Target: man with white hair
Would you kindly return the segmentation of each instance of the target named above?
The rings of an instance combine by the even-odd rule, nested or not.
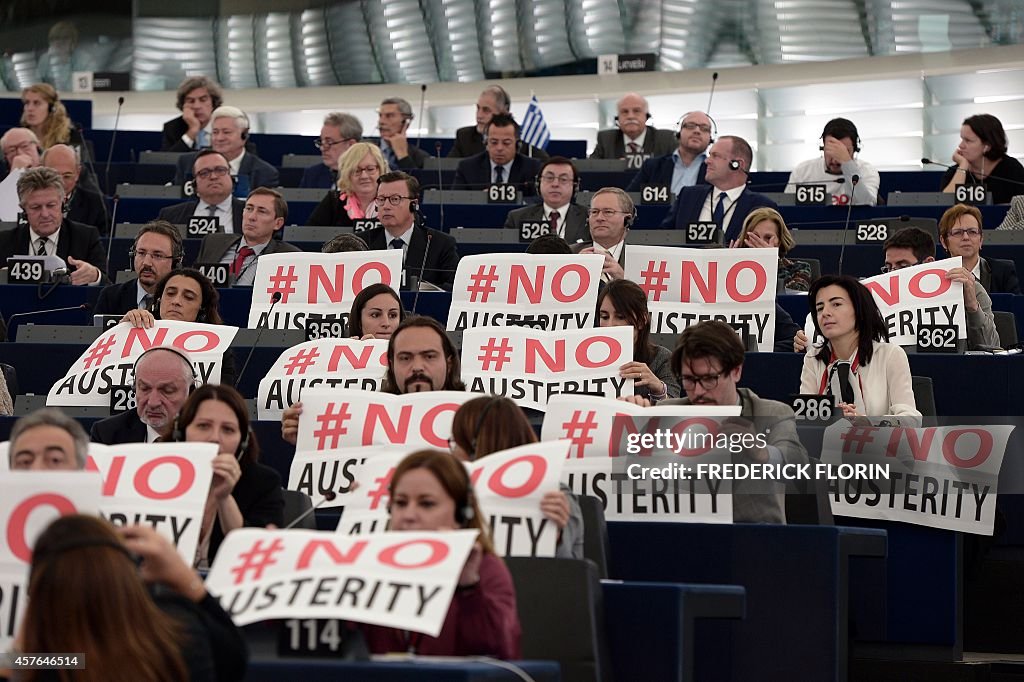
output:
[[[225,105],[214,110],[211,119],[211,131],[212,149],[222,154],[229,164],[230,175],[236,180],[236,195],[246,196],[253,188],[264,187],[273,188],[279,185],[279,174],[276,168],[245,150],[250,126],[248,118],[243,111],[235,107]],[[178,159],[174,184],[181,185],[189,179],[196,154],[184,154]]]
[[[36,135],[29,128],[15,127],[7,131],[0,139],[0,146],[8,173],[0,184],[0,221],[14,222],[20,209],[17,194],[16,184],[23,171],[40,165],[41,146]]]
[[[647,123],[650,118],[648,101],[636,92],[625,94],[617,103],[616,128],[598,131],[596,147],[589,157],[597,159],[620,159],[634,156],[638,156],[643,159],[671,154],[677,143],[671,130],[659,130]]]

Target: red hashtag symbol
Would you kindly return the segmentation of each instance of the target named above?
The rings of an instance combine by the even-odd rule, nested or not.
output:
[[[496,274],[497,266],[494,265],[488,266],[481,265],[475,273],[470,276],[471,285],[468,287],[471,302],[486,302],[490,294],[495,292],[494,282],[498,281],[498,275]],[[485,274],[484,269],[490,268]]]
[[[371,499],[370,509],[377,509],[380,505],[382,497],[387,496],[390,483],[394,471],[394,467],[389,469],[386,475],[375,479],[378,487],[367,494]]]
[[[287,303],[290,295],[296,291],[294,284],[299,278],[295,273],[295,266],[289,265],[285,274],[284,271],[284,266],[278,266],[274,275],[270,277],[271,286],[268,288],[267,293],[272,295],[276,292],[280,292],[281,296],[281,302]]]
[[[500,371],[506,363],[510,362],[513,348],[510,342],[507,338],[501,340],[501,344],[497,344],[497,338],[491,337],[487,345],[482,347],[484,353],[477,358],[482,364],[482,369],[485,371],[490,370],[492,365],[496,365],[495,371]]]
[[[85,364],[85,368],[90,368],[94,364],[98,366],[106,356],[110,354],[111,348],[115,342],[115,336],[111,335],[96,345],[86,356],[84,360]]]
[[[590,433],[597,427],[596,416],[596,411],[587,411],[585,418],[582,411],[576,410],[573,414],[570,420],[562,424],[564,432],[564,437],[571,439],[576,450],[576,457],[584,457],[584,446],[592,444],[594,440]]]
[[[243,553],[239,556],[241,563],[229,570],[234,574],[234,584],[240,584],[245,578],[247,573],[252,572],[252,580],[260,580],[265,569],[269,566],[278,563],[274,556],[284,549],[283,541],[278,537],[269,547],[265,548],[262,540],[257,540],[249,551]]]
[[[668,287],[665,283],[669,276],[669,272],[665,261],[658,262],[659,268],[655,270],[655,261],[649,261],[648,265],[646,270],[642,270],[640,274],[642,279],[640,285],[650,300],[660,301],[660,295],[668,290]],[[653,291],[653,298],[651,295]]]
[[[347,403],[336,404],[332,402],[327,405],[325,413],[317,416],[316,420],[322,428],[315,430],[313,435],[318,441],[317,450],[327,449],[325,443],[329,437],[331,441],[330,448],[337,448],[340,437],[348,432],[344,425],[351,416],[346,407]]]
[[[297,369],[298,374],[304,374],[308,368],[314,364],[316,359],[319,357],[319,351],[314,347],[298,351],[285,365],[286,374],[292,375]]]
[[[865,427],[851,426],[848,430],[841,434],[841,438],[844,442],[843,449],[843,454],[848,454],[854,446],[856,448],[856,454],[862,454],[864,450],[865,445],[874,442],[873,434],[879,429],[876,427]]]

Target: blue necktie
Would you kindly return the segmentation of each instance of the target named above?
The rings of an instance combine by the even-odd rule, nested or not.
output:
[[[503,177],[504,171],[503,166],[497,165],[494,168],[494,184],[502,184],[504,179]]]
[[[204,129],[202,129],[197,133],[196,146],[197,149],[202,149],[206,148],[210,146],[209,133]]]
[[[398,170],[398,161],[396,156],[394,152],[390,146],[382,146],[382,152],[389,165],[392,170]]]
[[[724,225],[723,225],[725,210],[724,202],[727,197],[727,193],[723,191],[718,196],[718,202],[714,209],[712,216],[713,221],[717,223],[724,231]]]

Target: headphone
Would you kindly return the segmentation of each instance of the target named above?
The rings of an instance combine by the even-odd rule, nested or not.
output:
[[[188,367],[191,375],[191,381],[188,392],[190,394],[201,385],[200,379],[196,374],[191,361],[184,353],[173,347],[169,346],[156,346],[145,351],[138,357],[133,365],[132,372],[133,377],[135,377],[138,364],[148,354],[155,351],[165,351],[173,353],[182,359]]]
[[[637,210],[635,204],[631,213],[626,215],[623,220],[624,228],[628,230],[632,227],[638,216]]]
[[[709,141],[709,145],[714,143],[718,135],[718,130],[717,123],[710,115],[705,114],[711,123],[712,125],[712,129]],[[681,127],[686,117],[690,113],[698,113],[696,112],[690,112],[685,114],[677,121],[676,125],[675,138],[679,140]]]
[[[252,431],[251,424],[240,442],[234,454],[236,460],[240,461],[242,457],[248,448]],[[185,442],[185,435],[179,424],[179,416],[176,416],[173,423],[171,438],[172,442]]]
[[[183,254],[181,250],[177,248],[172,248],[172,269],[181,269],[183,262]],[[134,260],[136,254],[137,242],[138,236],[135,243],[129,248],[128,253],[129,257]]]
[[[454,514],[454,518],[459,525],[463,526],[475,518],[475,512],[473,504],[474,498],[474,494],[472,480],[467,469],[459,463],[458,467],[463,473],[465,477],[466,491],[466,498],[463,504],[456,503]],[[393,481],[389,483],[388,496],[388,503],[386,508],[389,515],[392,511]]]
[[[196,323],[205,323],[207,320],[206,314],[206,310],[202,306],[195,320]],[[155,310],[159,311],[160,304],[161,298],[156,296],[153,301],[153,305]]]
[[[613,121],[618,125],[619,121],[619,117],[620,116],[616,115],[613,117]],[[649,121],[652,117],[650,113],[648,112],[645,116],[645,120]]]
[[[569,165],[573,168],[572,195],[570,199],[570,203],[573,203],[576,193],[580,192],[581,181],[574,165],[570,163]],[[542,170],[535,176],[534,181],[535,187],[539,188],[541,183],[541,174],[546,167],[547,166],[542,166]],[[561,165],[559,164],[546,164],[549,165]]]
[[[834,119],[827,123],[821,135],[822,140],[827,135],[834,137],[837,139],[851,138],[853,142],[853,153],[860,153],[861,140],[859,132],[853,123],[844,119]],[[819,146],[819,151],[824,151],[824,145]],[[843,121],[849,122],[849,126],[843,125]],[[833,125],[837,120],[841,122]]]

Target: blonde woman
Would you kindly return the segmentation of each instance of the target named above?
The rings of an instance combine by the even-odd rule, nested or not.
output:
[[[784,280],[786,289],[801,291],[808,291],[810,285],[811,269],[808,263],[801,261],[796,261],[786,258],[786,254],[795,246],[795,241],[782,216],[777,210],[767,207],[761,207],[750,212],[744,221],[740,236],[729,246],[735,248],[776,248],[779,252],[778,276]]]
[[[374,202],[377,192],[377,180],[384,173],[388,172],[388,166],[379,148],[371,143],[360,142],[351,146],[339,159],[337,191],[330,190],[310,216],[307,225],[326,226],[352,226],[356,220],[372,218],[376,216],[376,206]]]

